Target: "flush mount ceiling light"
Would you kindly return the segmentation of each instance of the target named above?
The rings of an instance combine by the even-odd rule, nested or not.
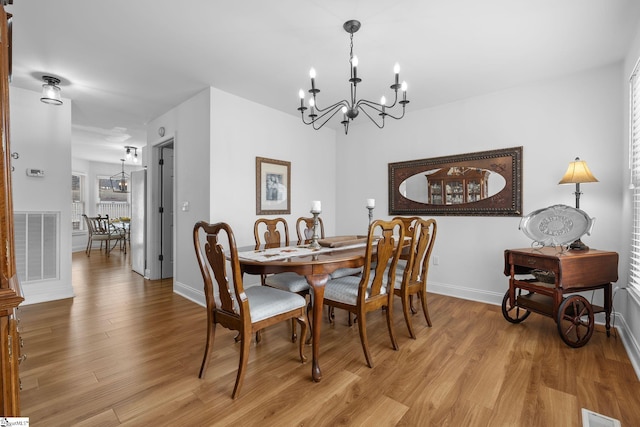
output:
[[[325,108],[321,108],[317,102],[316,95],[321,91],[315,86],[316,69],[310,69],[311,87],[308,91],[312,95],[308,102],[309,108],[305,107],[305,95],[303,90],[299,90],[300,105],[298,109],[301,113],[303,123],[310,125],[316,130],[322,128],[338,111],[342,111],[342,124],[347,135],[350,121],[354,120],[361,110],[378,128],[383,128],[385,116],[398,120],[404,117],[405,105],[410,102],[406,99],[407,86],[406,82],[399,83],[400,66],[396,63],[394,67],[395,81],[390,87],[395,92],[395,98],[392,104],[387,104],[386,99],[383,95],[379,103],[362,99],[358,100],[356,92],[357,86],[362,80],[357,74],[358,59],[353,53],[353,34],[360,29],[361,23],[356,20],[349,20],[343,24],[344,30],[350,34],[350,80],[350,100],[343,100],[335,103]],[[387,112],[398,105],[403,109],[401,115],[395,116]],[[402,89],[402,100],[398,101],[398,89]],[[379,123],[371,114],[379,116],[381,119]],[[305,121],[305,112],[308,108],[310,111]]]
[[[134,163],[138,163],[137,147],[131,146],[125,146],[125,156],[127,160],[133,160]],[[133,155],[132,153],[133,150]]]
[[[62,105],[63,103],[61,99],[60,90],[59,83],[60,85],[60,79],[51,76],[43,75],[42,80],[46,83],[42,85],[43,89],[42,93],[41,102],[54,105]]]

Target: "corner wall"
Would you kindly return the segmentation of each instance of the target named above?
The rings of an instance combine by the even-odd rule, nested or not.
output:
[[[11,160],[15,170],[12,174],[14,211],[47,211],[60,213],[59,236],[59,279],[22,284],[25,300],[24,305],[59,299],[74,297],[71,279],[71,173],[71,101],[65,98],[62,106],[53,106],[40,102],[40,93],[12,87],[10,91],[11,143],[11,151],[19,153],[20,158]],[[37,168],[45,170],[45,176],[40,178],[26,176],[26,168]]]
[[[328,234],[335,234],[335,133],[327,128],[317,132],[299,123],[295,117],[213,88],[208,88],[152,122],[148,125],[149,147],[159,144],[168,137],[174,137],[174,150],[176,161],[174,202],[175,246],[174,292],[204,305],[202,279],[195,257],[192,236],[193,225],[200,220],[229,223],[234,231],[238,246],[253,245],[253,225],[256,219],[255,157],[265,157],[291,162],[291,214],[278,216],[285,217],[295,240],[295,221],[300,216],[309,216],[310,200],[322,200],[325,225]],[[154,139],[159,126],[165,127],[166,134],[162,140]],[[257,277],[245,276],[245,283],[250,284],[260,281]],[[180,210],[184,202],[189,202],[189,211]]]

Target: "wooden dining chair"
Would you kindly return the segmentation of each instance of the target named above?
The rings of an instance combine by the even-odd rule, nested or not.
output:
[[[416,339],[411,319],[411,314],[416,314],[417,310],[413,306],[412,296],[416,295],[420,299],[423,312],[428,326],[432,326],[428,310],[426,289],[429,264],[437,233],[437,222],[433,219],[426,220],[418,218],[413,222],[411,243],[406,265],[403,269],[398,269],[394,287],[394,294],[399,296],[402,301],[403,312],[406,324],[411,338]]]
[[[89,217],[85,214],[83,214],[88,233],[88,240],[86,250],[87,257],[88,255],[89,257],[94,243],[100,242],[100,249],[101,251],[104,243],[105,251],[108,257],[118,243],[122,244],[122,242],[125,237],[124,231],[114,226],[110,221],[108,215],[104,216]],[[126,254],[126,245],[124,250]]]
[[[405,233],[405,238],[412,239],[414,227],[417,220],[422,218],[415,216],[408,217],[402,216],[396,216],[391,219],[397,219],[402,222]],[[408,250],[405,250],[401,255],[400,260],[398,266],[398,273],[396,276],[396,280],[398,280],[398,277],[402,277],[403,271],[407,263],[408,255]]]
[[[366,313],[384,308],[387,320],[387,326],[393,349],[398,351],[398,347],[393,327],[393,317],[392,313],[394,293],[387,285],[395,283],[396,269],[403,246],[404,238],[404,229],[401,221],[396,219],[391,221],[377,220],[373,221],[369,228],[365,256],[365,263],[361,276],[347,276],[329,280],[325,286],[324,304],[345,310],[356,315],[361,343],[368,366],[373,368],[373,362],[369,349],[366,328]],[[375,260],[375,265],[372,269],[372,260]]]
[[[274,248],[284,246],[289,246],[289,231],[287,221],[283,218],[278,218],[272,219],[264,218],[260,218],[254,222],[254,228],[255,248]],[[261,280],[263,285],[298,294],[304,297],[310,294],[310,287],[305,277],[293,272],[285,272],[269,275],[262,275]],[[297,337],[295,321],[292,320],[292,333],[291,337],[292,343],[296,341]],[[260,340],[259,333],[256,340]]]
[[[207,334],[203,360],[198,377],[203,378],[210,360],[215,336],[216,324],[239,332],[241,345],[239,365],[232,397],[235,399],[240,393],[247,365],[252,334],[281,321],[293,319],[300,324],[303,335],[307,332],[306,299],[297,294],[265,286],[255,286],[244,288],[235,239],[231,227],[225,223],[210,224],[202,221],[195,224],[193,233],[194,245],[198,262],[203,278],[207,312]],[[299,355],[302,362],[306,361],[304,354],[304,340],[299,341]],[[228,251],[231,276],[227,270],[227,259],[225,251]]]

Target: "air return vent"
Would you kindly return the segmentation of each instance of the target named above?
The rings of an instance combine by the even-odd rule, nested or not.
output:
[[[44,280],[57,279],[59,275],[59,212],[14,212],[14,226],[17,275],[21,283],[25,283]]]

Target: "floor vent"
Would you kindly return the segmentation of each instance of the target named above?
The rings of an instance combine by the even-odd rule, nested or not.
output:
[[[597,413],[586,409],[582,407],[582,427],[621,427],[621,424],[619,420],[606,416]]]
[[[59,212],[14,212],[15,253],[17,273],[20,283],[25,283],[59,278]]]

